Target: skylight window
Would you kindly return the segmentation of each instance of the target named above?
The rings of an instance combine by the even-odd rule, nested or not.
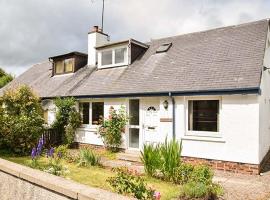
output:
[[[170,48],[172,45],[172,43],[165,43],[161,45],[160,45],[158,49],[157,48],[156,53],[160,53],[167,52]]]

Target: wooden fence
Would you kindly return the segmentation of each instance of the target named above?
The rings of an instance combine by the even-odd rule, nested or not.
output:
[[[63,142],[63,137],[62,132],[58,129],[53,128],[49,128],[47,129],[46,129],[42,135],[42,136],[44,139],[45,145],[44,143],[45,147],[50,147],[54,146],[59,145]]]

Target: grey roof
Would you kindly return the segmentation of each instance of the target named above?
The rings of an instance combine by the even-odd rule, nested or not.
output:
[[[264,56],[268,26],[268,19],[255,22],[249,23],[182,35],[154,40],[148,43],[149,47],[146,52],[129,66],[104,69],[98,70],[95,68],[87,66],[82,68],[74,74],[51,77],[51,70],[52,66],[50,62],[46,62],[35,65],[12,82],[4,89],[19,83],[30,85],[41,97],[70,96],[88,96],[119,95],[153,93],[178,92],[191,92],[227,90],[235,90],[259,88]],[[155,54],[161,44],[172,42],[171,48],[167,52]]]

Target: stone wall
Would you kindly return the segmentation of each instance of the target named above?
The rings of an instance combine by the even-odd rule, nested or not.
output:
[[[17,164],[1,159],[0,160],[0,199],[3,200],[56,200],[69,200],[73,199],[80,200],[110,200],[114,199],[118,200],[131,199],[105,190],[90,187],[59,177],[55,176]]]

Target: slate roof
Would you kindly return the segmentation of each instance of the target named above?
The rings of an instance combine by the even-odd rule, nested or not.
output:
[[[86,66],[82,68],[74,74],[70,74],[51,77],[52,66],[50,62],[46,62],[35,65],[13,81],[1,91],[17,84],[26,84],[30,86],[42,97],[69,96],[86,96],[91,97],[116,95],[125,96],[130,95],[159,94],[164,94],[169,92],[181,94],[194,93],[206,91],[237,91],[253,89],[257,90],[260,86],[260,82],[268,28],[268,19],[249,23],[182,35],[154,40],[148,43],[149,47],[146,52],[129,66],[104,69],[98,70],[92,67]],[[155,53],[158,48],[161,44],[172,42],[172,47],[165,53]]]

